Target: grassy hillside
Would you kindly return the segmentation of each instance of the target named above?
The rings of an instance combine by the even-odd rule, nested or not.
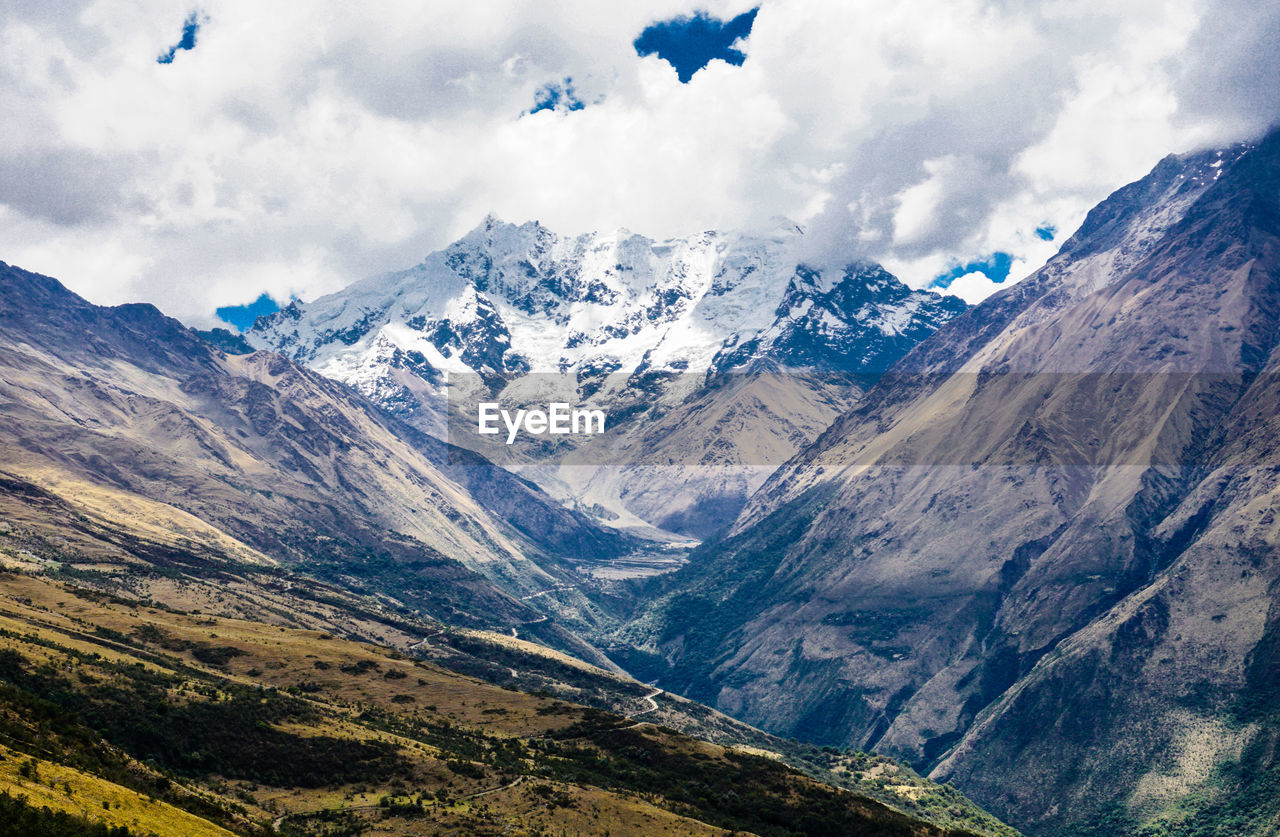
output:
[[[449,669],[463,672],[506,687],[540,693],[634,717],[680,731],[714,743],[777,760],[828,785],[844,788],[877,800],[910,815],[944,827],[1003,837],[1018,833],[972,803],[953,787],[929,781],[899,762],[884,756],[815,745],[771,735],[700,704],[584,663],[539,645],[491,633],[443,628],[415,651]]]
[[[6,682],[27,694],[66,709],[113,747],[181,784],[249,809],[242,798],[209,782],[237,781],[276,788],[274,795],[246,789],[260,803],[257,817],[272,821],[299,811],[325,787],[360,785],[351,777],[237,772],[237,763],[269,764],[277,756],[290,766],[350,762],[376,772],[386,759],[330,741],[311,741],[306,749],[259,727],[306,730],[313,738],[334,725],[278,702],[231,719],[232,708],[246,706],[243,689],[274,690],[274,695],[343,707],[334,739],[366,740],[373,712],[489,728],[503,720],[503,735],[536,740],[574,721],[545,709],[576,704],[635,721],[676,729],[778,770],[794,768],[823,786],[840,787],[940,828],[992,835],[1013,834],[950,787],[933,784],[886,758],[826,750],[770,736],[697,704],[665,693],[523,637],[567,643],[554,618],[520,625],[520,637],[442,625],[401,602],[361,592],[352,577],[330,577],[322,563],[312,575],[213,552],[179,540],[149,539],[146,532],[105,527],[22,482],[0,492],[0,565],[10,569],[0,588],[0,628],[14,634],[3,640],[19,655]],[[448,769],[433,781],[414,784],[406,776],[389,774],[369,789],[320,799],[361,809],[352,813],[366,822],[385,812],[366,808],[401,786],[433,794],[469,779]],[[525,780],[508,791],[472,786],[489,807],[521,811]],[[266,753],[231,745],[221,737],[195,741],[185,731],[207,727],[259,743]],[[617,776],[568,783],[587,795],[616,796]],[[50,647],[32,643],[42,630],[60,651],[64,684],[48,680]],[[95,682],[65,675],[66,669],[109,664],[124,666],[125,680],[84,669]],[[430,665],[398,678],[384,660],[398,653],[403,667],[415,656]],[[475,693],[466,704],[487,701],[493,711],[460,715],[455,693]],[[638,823],[676,809],[646,798]],[[175,694],[182,701],[216,701],[219,708],[168,708]],[[100,769],[89,773],[144,795],[151,793]],[[654,775],[634,780],[630,793],[651,793]],[[155,728],[142,739],[129,731],[142,717]],[[161,679],[139,683],[134,662]],[[238,820],[214,817],[211,822],[235,830]],[[619,735],[606,725],[592,734]],[[53,801],[31,796],[37,807]],[[64,809],[84,815],[84,805]],[[628,812],[640,803],[628,796]]]
[[[922,823],[872,799],[824,785],[766,756],[701,741],[635,718],[494,686],[386,648],[337,638],[330,633],[178,610],[9,571],[0,575],[0,782],[11,798],[0,803],[9,818],[48,811],[141,834],[496,834],[763,834],[959,835],[967,833]]]

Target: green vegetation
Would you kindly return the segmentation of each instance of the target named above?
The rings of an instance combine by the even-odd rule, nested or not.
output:
[[[1229,759],[1216,765],[1205,783],[1147,822],[1138,822],[1117,812],[1116,819],[1126,830],[1113,832],[1143,837],[1269,837],[1280,832],[1280,623],[1273,622],[1251,655],[1245,689],[1228,709],[1228,721],[1235,730],[1251,731],[1238,759]]]
[[[317,720],[315,710],[298,699],[274,692],[233,684],[199,690],[201,699],[175,701],[171,690],[182,686],[182,679],[132,666],[100,666],[117,675],[112,682],[77,688],[68,679],[44,670],[28,671],[17,651],[0,650],[0,701],[21,705],[29,717],[37,717],[55,729],[78,733],[82,739],[92,730],[135,758],[190,777],[220,776],[279,785],[321,787],[364,779],[378,781],[392,776],[399,768],[391,747],[381,743],[365,743],[323,736],[302,736],[281,731],[276,725],[287,722],[307,723]]]
[[[99,830],[65,832],[113,835],[180,833],[352,837],[370,832],[405,834],[459,833],[533,835],[543,833],[714,834],[717,828],[781,837],[817,834],[965,837],[972,831],[932,826],[872,799],[812,780],[778,761],[724,748],[609,712],[492,686],[389,651],[315,632],[164,610],[27,577],[0,576],[0,689],[0,787],[37,795],[20,817]],[[606,689],[602,676],[559,662],[593,691]]]
[[[570,780],[658,795],[668,800],[679,813],[731,830],[749,831],[767,837],[788,837],[803,834],[860,834],[912,835],[918,833],[920,823],[870,800],[851,806],[846,794],[814,782],[795,782],[791,770],[774,760],[730,750],[719,760],[693,746],[672,748],[651,736],[648,729],[631,725],[619,726],[612,717],[600,712],[565,730],[564,737],[579,738],[593,746],[538,741],[538,751],[561,763],[561,775]],[[973,836],[969,831],[950,831],[954,837]]]
[[[109,826],[72,815],[64,811],[53,811],[46,807],[38,808],[19,798],[11,795],[6,791],[0,791],[0,837],[133,837],[136,833],[123,826]]]
[[[691,736],[729,747],[746,747],[776,755],[780,762],[828,785],[847,789],[914,817],[948,829],[1009,837],[1018,833],[972,803],[954,787],[933,783],[891,758],[775,737],[725,717],[702,705],[665,697],[660,711],[643,717],[676,729]],[[503,686],[544,693],[615,713],[631,711],[651,688],[635,682],[623,681],[601,670],[571,664],[492,637],[471,633],[446,631],[434,639],[433,662]]]

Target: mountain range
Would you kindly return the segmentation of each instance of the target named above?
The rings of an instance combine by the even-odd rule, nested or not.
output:
[[[609,621],[610,599],[577,568],[626,556],[638,547],[630,536],[599,526],[477,455],[413,429],[353,390],[271,352],[254,352],[228,333],[194,332],[149,305],[93,306],[54,279],[0,264],[0,796],[0,826],[25,834],[219,834],[504,833],[603,827],[616,834],[814,833],[852,828],[873,835],[965,837],[1014,833],[960,795],[885,757],[819,748],[778,738],[630,678],[583,637]]]
[[[978,305],[909,287],[865,259],[819,270],[804,262],[804,230],[783,221],[767,236],[710,232],[659,242],[625,231],[562,238],[539,224],[490,219],[420,264],[263,317],[245,335],[191,330],[148,305],[93,306],[50,278],[0,263],[0,653],[0,712],[7,784],[67,812],[76,793],[153,795],[176,812],[231,833],[362,833],[385,821],[403,833],[592,827],[591,810],[622,832],[728,833],[1012,834],[965,796],[1026,834],[1047,837],[1273,835],[1280,826],[1280,614],[1276,475],[1280,470],[1280,131],[1253,143],[1172,156],[1098,205],[1046,265]],[[183,725],[156,720],[152,738],[115,711],[123,700],[209,724],[227,702],[275,753],[311,753],[326,769],[295,788],[216,735],[208,751],[183,752]],[[557,400],[603,410],[609,429],[597,438],[534,439],[512,446],[471,433],[478,400],[524,409]],[[77,791],[47,794],[34,778],[56,769]],[[337,752],[369,767],[369,782],[343,772]]]
[[[457,624],[503,628],[539,617],[519,597],[565,583],[570,560],[588,555],[597,561],[629,550],[625,537],[600,528],[474,454],[451,447],[398,422],[346,387],[270,353],[229,355],[149,305],[94,307],[49,278],[5,265],[0,268],[0,390],[4,411],[1,471],[7,479],[65,504],[90,527],[128,534],[160,551],[181,548],[242,566],[286,568],[298,563],[392,597],[396,605]],[[586,645],[565,637],[582,654]]]
[[[661,528],[701,538],[721,527],[772,470],[812,439],[858,397],[860,380],[881,372],[966,306],[959,298],[911,290],[877,265],[862,262],[823,274],[795,259],[804,232],[783,221],[770,237],[707,233],[659,242],[625,231],[562,238],[534,221],[516,227],[491,216],[466,236],[406,271],[377,276],[310,303],[296,302],[257,323],[244,337],[255,347],[275,351],[353,387],[416,428],[501,459],[554,495],[612,525]],[[605,408],[610,416],[609,439],[584,452],[563,444],[514,459],[500,445],[481,447],[475,433],[449,433],[448,406],[465,406],[472,416],[477,398],[520,406],[556,400]],[[732,418],[744,415],[757,432],[745,432]],[[698,429],[672,437],[668,429],[691,424]],[[742,377],[772,380],[744,388]]]

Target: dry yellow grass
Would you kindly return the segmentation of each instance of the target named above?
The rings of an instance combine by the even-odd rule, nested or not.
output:
[[[104,527],[131,532],[135,536],[157,543],[186,548],[204,548],[244,563],[274,566],[277,562],[197,517],[173,506],[86,480],[52,468],[36,466],[24,467],[20,463],[9,462],[9,469],[18,477],[42,488],[64,500],[79,513]]]
[[[62,811],[114,826],[125,826],[141,834],[180,835],[187,837],[230,837],[233,833],[162,801],[150,798],[101,778],[49,761],[37,761],[36,776],[29,778],[20,775],[20,767],[29,757],[0,745],[0,785],[12,795],[21,797],[36,807],[47,807],[55,811]]]
[[[398,837],[402,835],[457,833],[519,837],[549,833],[583,837],[608,833],[612,837],[649,837],[654,834],[675,837],[719,837],[730,832],[671,812],[636,796],[608,793],[598,789],[556,782],[544,783],[529,781],[512,788],[459,804],[439,806],[433,810],[433,823],[396,818],[369,823],[368,837]],[[550,803],[533,788],[548,787],[564,804]]]
[[[0,637],[0,647],[17,649],[33,663],[73,671],[81,665],[51,644],[113,663],[139,663],[138,651],[94,632],[97,627],[128,636],[153,629],[161,631],[168,647],[147,645],[148,654],[173,658],[218,680],[283,688],[305,685],[304,698],[325,711],[318,723],[281,725],[279,729],[305,736],[323,735],[396,743],[407,760],[416,765],[425,786],[411,792],[447,787],[453,802],[433,804],[426,819],[384,818],[377,804],[389,791],[387,787],[274,788],[243,782],[229,784],[222,796],[242,792],[238,801],[259,824],[322,810],[347,809],[366,820],[372,835],[426,835],[461,830],[482,833],[533,834],[542,829],[573,834],[649,835],[719,835],[725,831],[673,813],[633,795],[607,792],[597,788],[555,783],[559,798],[571,804],[550,804],[533,789],[542,784],[531,778],[513,784],[503,777],[467,778],[451,773],[434,747],[386,731],[372,729],[355,720],[360,707],[375,706],[410,717],[423,714],[495,736],[523,738],[563,728],[582,718],[582,709],[552,699],[511,691],[408,658],[392,650],[341,639],[321,631],[303,630],[224,617],[178,613],[87,596],[39,576],[0,575],[0,628],[11,633]],[[0,767],[0,785],[23,794],[33,803],[159,834],[223,835],[229,832],[161,801],[153,800],[100,778],[45,761],[39,767],[40,782],[22,781],[17,769],[24,756],[5,751]],[[235,648],[241,653],[219,668],[200,662],[191,648],[199,645]],[[166,670],[165,664],[142,660],[148,670]],[[69,797],[61,787],[64,781],[73,789]]]

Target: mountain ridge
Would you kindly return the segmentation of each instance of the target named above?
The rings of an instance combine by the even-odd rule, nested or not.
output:
[[[0,270],[0,364],[5,417],[0,471],[64,499],[94,522],[177,546],[192,541],[229,564],[282,564],[322,573],[363,575],[361,582],[463,624],[502,626],[522,623],[540,615],[519,600],[521,595],[565,583],[572,575],[569,558],[603,559],[631,548],[625,536],[599,528],[482,459],[405,427],[345,386],[270,353],[229,356],[150,306],[93,307],[51,279],[7,266]],[[590,648],[561,628],[547,625],[548,639],[592,657]],[[382,577],[397,564],[412,572],[407,584]]]
[[[1202,642],[1184,647],[1187,676],[1151,693],[1175,697],[1199,677],[1232,689],[1232,666],[1217,669],[1203,656],[1211,644],[1240,662],[1263,635],[1258,593],[1274,564],[1246,565],[1247,591],[1234,591],[1229,573],[1213,573],[1206,525],[1222,512],[1184,502],[1216,448],[1225,450],[1245,395],[1258,404],[1275,403],[1267,374],[1275,346],[1278,134],[1258,144],[1167,159],[1145,180],[1116,192],[1042,270],[940,328],[756,493],[722,545],[693,556],[685,569],[654,584],[666,597],[629,631],[645,650],[666,658],[645,674],[763,727],[817,740],[883,748],[973,788],[982,802],[1031,833],[1070,834],[1114,803],[1141,824],[1142,807],[1129,796],[1151,764],[1083,737],[1074,740],[1101,775],[1092,797],[1080,790],[1055,728],[1090,708],[1051,692],[1046,680],[1033,692],[1046,716],[989,709],[1076,636],[1083,636],[1162,580],[1184,554],[1203,585],[1238,615],[1195,629]],[[1191,723],[1161,697],[1146,704],[1097,658],[1080,680],[1109,690],[1107,724],[1120,738],[1131,733],[1163,753]],[[1160,618],[1159,610],[1117,621],[1107,645]],[[1235,432],[1268,439],[1262,411]],[[1164,732],[1136,732],[1146,712],[1166,720]],[[1172,640],[1156,628],[1142,628],[1155,649]],[[980,736],[964,738],[975,717],[984,712]],[[1196,491],[1207,500],[1228,471]],[[1021,759],[1011,740],[1020,740],[1038,755]],[[1236,468],[1250,455],[1236,443]],[[1250,522],[1263,544],[1273,536]]]
[[[631,833],[721,834],[732,829],[782,834],[856,830],[903,837],[1014,833],[960,796],[884,758],[855,753],[827,754],[770,736],[628,678],[557,618],[557,608],[593,618],[573,565],[627,546],[469,451],[455,449],[397,422],[345,386],[268,351],[230,356],[150,306],[93,307],[50,278],[0,266],[0,315],[0,352],[0,783],[19,795],[2,799],[3,816],[92,832],[94,822],[159,833],[257,834],[385,828],[397,833],[534,833],[553,826]]]

